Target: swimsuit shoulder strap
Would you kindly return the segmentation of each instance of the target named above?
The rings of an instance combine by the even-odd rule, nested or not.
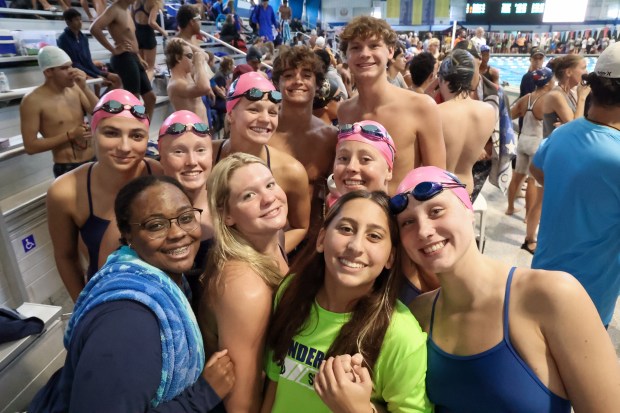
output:
[[[441,289],[438,289],[437,293],[434,299],[433,300],[432,307],[430,324],[429,333],[429,338],[433,339],[432,338],[433,329],[434,319],[435,309],[436,303],[439,297]]]
[[[216,154],[216,158],[215,159],[214,165],[218,163],[220,159],[221,153],[224,145],[226,141],[223,141],[221,145],[220,145]]]
[[[270,154],[268,145],[265,145],[266,155],[267,158],[266,161],[268,167],[271,171],[270,158]]]
[[[87,173],[87,195],[88,197],[89,213],[91,217],[93,214],[92,200],[91,191],[91,174],[93,167],[96,163],[92,163],[89,167]]]

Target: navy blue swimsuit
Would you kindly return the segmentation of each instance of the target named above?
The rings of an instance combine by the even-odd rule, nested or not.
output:
[[[92,203],[91,186],[91,174],[94,163],[89,166],[87,174],[87,191],[89,210],[89,215],[86,221],[79,231],[88,252],[89,263],[87,271],[87,279],[89,279],[97,272],[98,268],[99,252],[102,239],[111,221],[94,215]],[[148,174],[151,175],[151,169],[148,162],[144,159]]]
[[[510,342],[508,315],[511,282],[515,268],[513,267],[509,274],[506,287],[503,312],[504,338],[496,346],[479,354],[468,356],[459,356],[447,353],[439,348],[432,339],[435,306],[441,290],[437,294],[433,303],[429,336],[427,341],[428,359],[428,367],[426,379],[427,392],[430,400],[435,403],[435,413],[480,413],[484,412],[521,413],[571,413],[570,402],[551,392],[540,380],[519,355]]]

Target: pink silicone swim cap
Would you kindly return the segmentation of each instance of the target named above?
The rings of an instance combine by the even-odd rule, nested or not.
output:
[[[269,91],[276,90],[272,82],[257,72],[243,73],[235,82],[234,80],[230,87],[227,96],[232,96],[241,95],[252,88],[256,88],[262,91]],[[227,100],[226,105],[226,110],[229,114],[239,101],[242,98],[237,98],[232,100]]]
[[[395,145],[391,137],[385,128],[380,123],[369,120],[354,123],[354,129],[353,133],[342,132],[338,134],[338,146],[341,142],[348,141],[358,141],[369,145],[376,149],[383,156],[387,163],[390,170],[393,170],[393,164],[396,153]],[[376,139],[361,130],[361,126],[371,125],[377,127],[385,137],[385,138],[376,137]]]
[[[148,118],[141,119],[133,115],[127,108],[118,113],[110,113],[104,110],[97,110],[107,102],[113,100],[125,105],[136,106],[143,106],[142,102],[131,93],[123,89],[116,89],[107,93],[103,96],[101,98],[94,108],[91,123],[91,130],[95,132],[99,122],[103,119],[111,117],[124,117],[132,119],[136,119],[143,123],[148,128],[150,123]]]
[[[410,171],[400,183],[397,189],[397,193],[404,193],[410,191],[417,185],[422,182],[451,183],[458,182],[454,180],[455,175],[440,168],[433,166],[425,166],[416,168]],[[466,188],[460,187],[454,188],[445,188],[452,191],[462,202],[468,209],[473,210],[473,206]]]
[[[173,113],[165,119],[162,125],[159,130],[159,141],[166,135],[166,131],[170,125],[176,123],[180,123],[184,125],[193,125],[197,123],[205,123],[199,116],[192,112],[187,110],[181,110]],[[175,137],[181,135],[168,135]]]

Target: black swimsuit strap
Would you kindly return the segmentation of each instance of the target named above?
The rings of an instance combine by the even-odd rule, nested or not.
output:
[[[87,195],[88,197],[89,213],[91,217],[93,214],[92,200],[91,191],[91,173],[92,169],[95,164],[96,163],[92,163],[89,167],[87,173]]]

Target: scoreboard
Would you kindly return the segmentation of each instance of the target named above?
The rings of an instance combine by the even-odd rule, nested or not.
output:
[[[480,1],[471,0],[466,3],[466,23],[486,25],[495,24],[499,25],[516,24],[541,24],[543,20],[543,16],[545,9],[545,1],[521,0],[510,1],[500,0],[478,0]]]

